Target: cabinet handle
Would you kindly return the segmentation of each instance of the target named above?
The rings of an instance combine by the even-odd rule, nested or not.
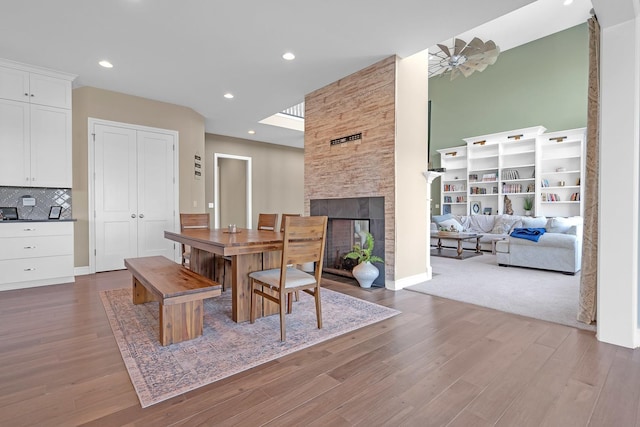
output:
[[[34,271],[37,269],[35,268],[25,268],[24,271]]]
[[[139,217],[140,218],[144,218],[144,214],[140,214]]]
[[[29,96],[29,94],[28,93],[24,93],[25,96]]]
[[[33,97],[36,95],[32,94],[29,96]]]
[[[27,246],[25,247],[23,248],[25,249],[36,249],[36,246]]]
[[[27,228],[23,229],[23,231],[34,231],[37,229],[33,228]]]
[[[131,214],[131,218],[136,218],[136,214]]]

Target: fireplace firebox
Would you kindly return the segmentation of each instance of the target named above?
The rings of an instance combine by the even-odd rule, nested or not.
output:
[[[363,197],[359,198],[327,199],[310,200],[310,215],[325,215],[329,218],[323,271],[352,278],[351,272],[357,261],[343,258],[347,253],[351,251],[354,245],[365,245],[365,232],[371,232],[375,242],[373,254],[383,258],[385,253],[384,222],[384,197]],[[383,263],[375,263],[381,273],[372,286],[377,287],[385,287],[385,268]]]

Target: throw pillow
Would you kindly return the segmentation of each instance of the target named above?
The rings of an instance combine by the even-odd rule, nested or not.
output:
[[[570,229],[572,225],[575,225],[575,221],[569,218],[561,217],[555,217],[553,218],[549,218],[547,222],[546,227],[547,232],[558,233],[566,233]]]
[[[441,215],[436,215],[432,216],[432,221],[439,225],[442,221],[445,221],[454,218],[453,214],[449,213]]]
[[[523,224],[523,228],[546,228],[547,222],[547,218],[543,216],[539,217],[523,217],[522,220]]]
[[[443,227],[447,229],[447,230],[451,230],[452,225],[456,231],[460,232],[464,231],[464,230],[461,224],[456,220],[452,218],[447,220],[446,220],[439,223],[439,227]]]
[[[492,234],[508,234],[514,224],[520,220],[519,218],[512,218],[507,215],[504,215],[496,219],[493,229],[491,231]]]

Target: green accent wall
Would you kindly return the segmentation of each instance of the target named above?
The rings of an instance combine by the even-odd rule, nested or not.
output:
[[[433,167],[440,167],[440,158],[436,150],[465,144],[463,138],[540,125],[552,131],[585,127],[587,119],[588,59],[588,29],[585,23],[501,53],[496,63],[481,72],[476,72],[467,78],[459,77],[451,81],[448,76],[431,78],[429,82],[429,98],[431,102],[430,158]],[[440,203],[439,178],[432,186],[432,213],[441,212],[435,205]]]

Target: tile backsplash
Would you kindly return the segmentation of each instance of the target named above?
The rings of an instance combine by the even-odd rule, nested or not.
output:
[[[61,206],[62,210],[60,219],[72,219],[72,202],[71,189],[65,188],[61,189],[34,187],[12,187],[0,186],[0,207],[17,207],[18,213],[20,219],[32,219],[36,220],[48,218],[49,212],[51,206]],[[23,206],[22,199],[25,195],[36,199],[36,206]]]

